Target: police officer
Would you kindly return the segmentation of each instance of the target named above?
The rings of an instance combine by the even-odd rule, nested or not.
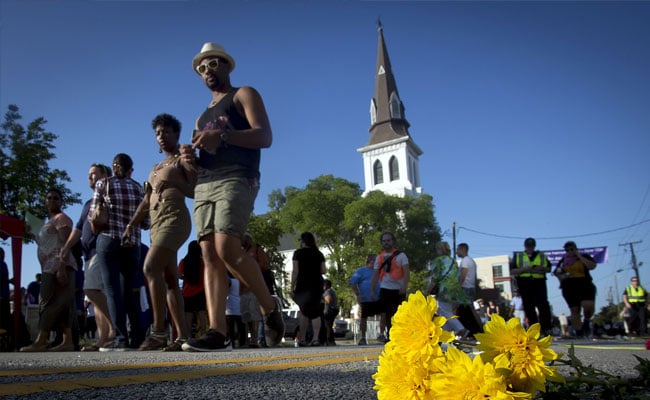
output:
[[[647,293],[644,288],[640,285],[638,276],[631,278],[631,284],[627,286],[623,294],[623,298],[626,308],[629,312],[630,316],[629,321],[630,330],[635,331],[641,336],[646,334],[647,330],[646,321],[646,301]],[[636,323],[638,323],[638,330],[636,327]]]
[[[535,250],[536,242],[534,238],[527,238],[524,242],[524,252],[516,252],[511,263],[511,275],[516,276],[516,283],[522,298],[524,310],[529,323],[529,325],[540,322],[542,335],[550,335],[551,331],[551,314],[547,291],[546,280],[546,274],[550,272],[550,264],[546,255],[542,252]]]

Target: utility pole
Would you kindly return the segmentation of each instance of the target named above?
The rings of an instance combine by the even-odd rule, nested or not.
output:
[[[635,254],[633,245],[636,244],[642,243],[642,241],[637,241],[635,242],[630,242],[619,244],[619,246],[624,246],[629,245],[631,253],[632,267],[634,269],[636,278],[639,280],[639,286],[641,286],[641,283],[638,268],[637,262]]]
[[[453,253],[452,259],[455,260],[456,258],[456,222],[453,222],[452,225],[452,255]]]
[[[614,304],[613,302],[613,298],[612,287],[610,286],[609,288],[607,297],[608,305],[610,305],[610,306]]]

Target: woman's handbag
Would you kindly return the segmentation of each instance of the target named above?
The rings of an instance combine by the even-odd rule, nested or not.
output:
[[[91,229],[94,234],[98,234],[105,229],[108,223],[109,214],[108,206],[106,203],[105,197],[108,196],[109,188],[109,180],[107,177],[106,181],[105,192],[100,196],[98,201],[91,215],[89,220],[91,225]]]

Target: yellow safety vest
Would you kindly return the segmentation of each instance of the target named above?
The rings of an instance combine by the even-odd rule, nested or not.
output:
[[[642,303],[646,301],[646,295],[645,291],[642,286],[638,286],[636,289],[634,286],[630,285],[630,286],[626,287],[626,292],[628,299],[629,303]]]
[[[516,261],[516,266],[519,268],[525,267],[540,266],[544,266],[548,268],[548,260],[542,252],[537,252],[534,259],[531,260],[526,252],[522,252],[517,254]],[[544,279],[546,274],[538,273],[534,273],[529,272],[520,274],[518,277],[523,278]]]

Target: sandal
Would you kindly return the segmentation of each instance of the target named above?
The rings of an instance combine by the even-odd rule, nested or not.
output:
[[[70,352],[75,351],[75,348],[73,344],[60,344],[56,346],[49,349],[47,350],[50,352]]]
[[[150,334],[138,348],[139,351],[144,351],[163,350],[167,345],[167,341],[166,334],[160,334],[155,332]]]
[[[169,344],[167,347],[163,348],[164,353],[165,352],[178,352],[183,351],[182,346],[187,340],[185,339],[181,339],[179,338]]]
[[[99,347],[101,346],[93,345],[89,345],[81,348],[81,351],[84,352],[94,352],[99,351]]]

